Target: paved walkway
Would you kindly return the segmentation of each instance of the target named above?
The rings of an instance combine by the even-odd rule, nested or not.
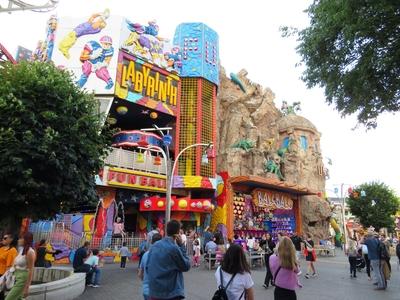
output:
[[[329,300],[333,299],[350,300],[400,300],[400,272],[395,264],[396,258],[392,258],[393,271],[392,278],[386,291],[374,291],[372,283],[368,281],[365,271],[359,273],[357,279],[350,279],[348,267],[347,258],[340,253],[336,258],[320,258],[316,264],[319,277],[312,279],[301,278],[304,287],[298,291],[298,299],[301,300]],[[85,292],[79,299],[92,300],[139,300],[143,299],[141,295],[141,283],[136,274],[137,268],[137,263],[129,263],[127,269],[122,270],[116,265],[107,265],[103,270],[103,276],[101,280],[101,287],[97,288],[87,288]],[[214,277],[214,272],[201,267],[185,273],[185,281],[186,299],[191,300],[210,300],[216,288]],[[273,299],[273,289],[265,290],[262,285],[265,274],[264,270],[259,269],[252,271],[252,276],[255,283],[255,291],[256,299]]]

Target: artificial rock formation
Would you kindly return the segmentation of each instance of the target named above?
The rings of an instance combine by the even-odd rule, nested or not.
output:
[[[218,171],[228,171],[230,176],[253,175],[279,178],[276,174],[266,173],[266,166],[278,164],[283,177],[285,181],[302,185],[316,191],[324,191],[327,171],[324,167],[320,150],[320,134],[310,121],[286,109],[283,114],[274,104],[274,93],[268,88],[264,88],[260,85],[253,83],[248,79],[246,70],[242,70],[230,80],[222,69],[217,103],[218,137],[217,146],[218,152],[217,161]],[[329,233],[329,225],[328,220],[331,213],[328,202],[317,196],[304,196],[301,200],[303,227],[303,231],[311,233],[315,238],[326,238]],[[253,147],[248,149],[249,141]],[[243,144],[245,147],[236,147]],[[240,85],[234,82],[240,81]],[[271,164],[266,163],[269,159]]]

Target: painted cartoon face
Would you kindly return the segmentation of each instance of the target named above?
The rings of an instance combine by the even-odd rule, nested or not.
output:
[[[103,42],[104,43],[101,43],[103,49],[107,50],[111,48],[112,46],[112,44]]]
[[[56,30],[57,26],[57,19],[51,19],[49,22],[49,27],[52,31]]]

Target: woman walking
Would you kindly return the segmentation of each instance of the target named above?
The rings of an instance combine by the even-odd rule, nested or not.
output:
[[[33,239],[32,233],[26,232],[23,237],[18,240],[18,244],[21,248],[20,252],[14,261],[15,275],[16,279],[14,285],[4,300],[21,300],[27,297],[29,293],[29,287],[31,283],[33,274],[34,264],[36,257],[35,251],[32,247]]]
[[[299,269],[297,263],[296,255],[296,251],[294,246],[291,240],[287,237],[283,237],[280,241],[277,251],[277,255],[273,254],[270,258],[270,266],[271,270],[274,275],[275,288],[274,293],[274,300],[296,300],[297,298],[295,290],[301,286],[298,280],[298,275]]]
[[[350,266],[350,277],[352,278],[356,278],[357,276],[356,277],[357,255],[358,255],[357,248],[357,244],[356,240],[350,237],[347,245],[346,256],[347,254]]]
[[[273,278],[272,273],[270,269],[269,261],[271,256],[274,252],[275,244],[272,240],[271,234],[267,233],[268,234],[264,234],[260,242],[260,246],[261,246],[265,253],[265,254],[266,276],[264,282],[263,287],[267,289],[269,286],[269,284],[273,285]]]
[[[234,244],[232,244],[227,251],[220,267],[216,271],[215,276],[218,287],[224,286],[229,300],[254,300],[253,281],[250,274],[250,268],[245,256],[244,252],[241,246]]]
[[[316,255],[314,247],[314,243],[312,239],[310,234],[307,234],[304,242],[305,246],[305,253],[307,264],[307,273],[305,274],[305,278],[315,277],[317,276],[315,268],[314,263],[316,260]]]
[[[18,237],[11,234],[5,234],[1,242],[2,247],[0,249],[0,277],[8,270],[12,267],[15,258],[18,254],[17,249]],[[0,300],[4,300],[4,291],[0,291]]]

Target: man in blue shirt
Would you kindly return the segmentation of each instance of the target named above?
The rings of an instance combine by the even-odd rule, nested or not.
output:
[[[143,292],[144,300],[149,300],[149,282],[147,273],[145,267],[148,261],[148,251],[143,254],[139,267],[139,275],[138,273],[139,278],[143,280],[142,286]],[[154,233],[152,236],[151,244],[153,244],[162,239],[162,236],[158,233]]]
[[[88,257],[88,249],[90,244],[89,242],[85,242],[83,246],[80,248],[76,250],[73,261],[73,267],[75,272],[87,273],[90,269],[87,268],[84,264],[85,259]]]
[[[382,266],[380,261],[379,244],[379,240],[371,233],[366,236],[366,239],[364,243],[367,246],[368,250],[368,256],[370,260],[376,282],[373,284],[377,285],[376,289],[378,290],[382,290],[386,289],[386,283],[382,270]]]
[[[167,223],[166,229],[167,237],[166,237],[152,245],[148,253],[147,262],[145,269],[148,276],[150,300],[173,300],[184,299],[184,283],[183,272],[190,270],[190,260],[187,255],[179,233],[181,225],[177,220],[172,220]]]

